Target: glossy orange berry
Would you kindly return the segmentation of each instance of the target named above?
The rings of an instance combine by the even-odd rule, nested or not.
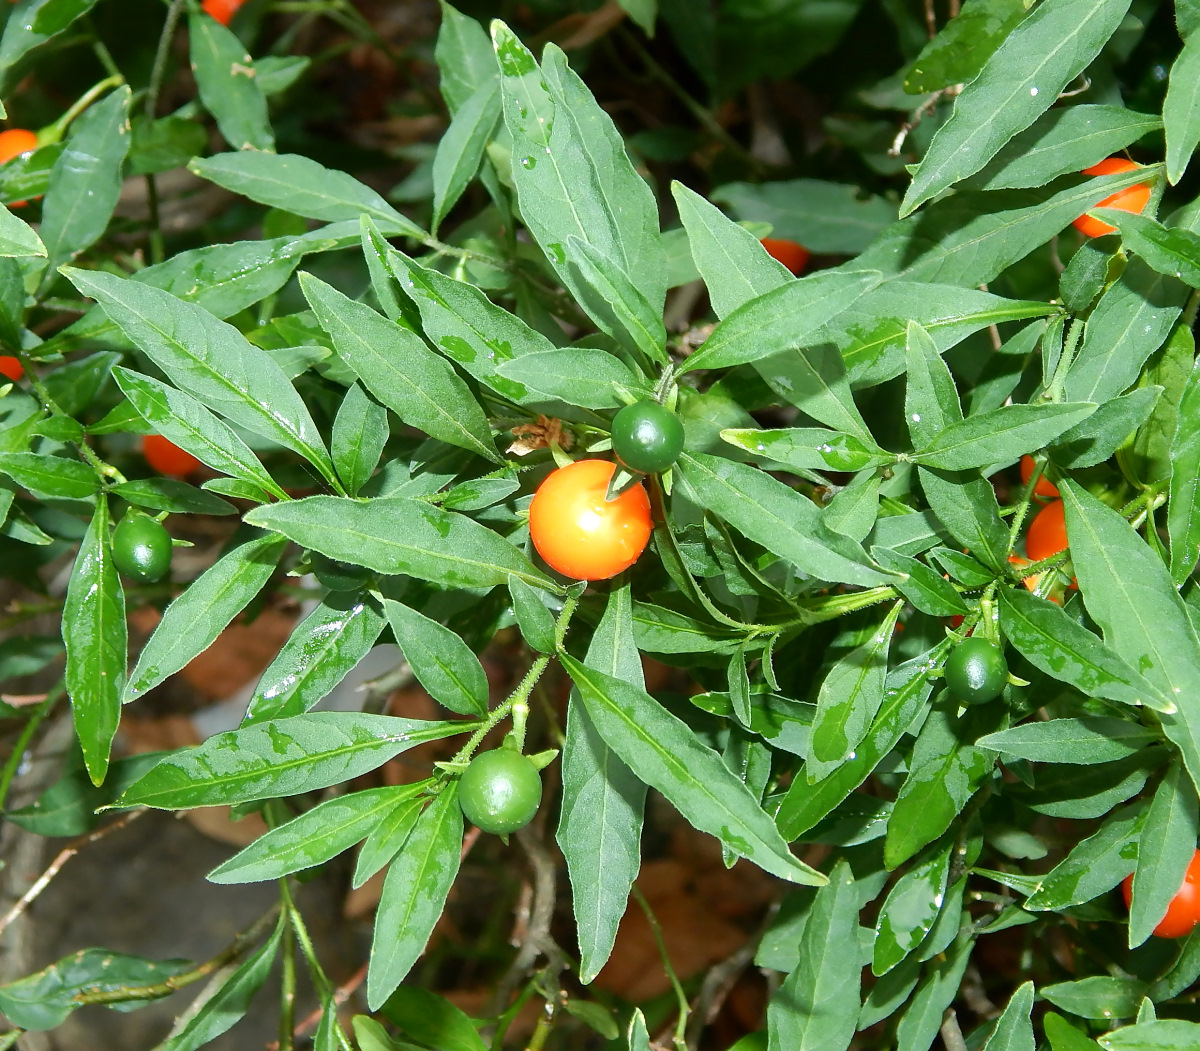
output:
[[[1050,557],[1066,549],[1068,545],[1065,523],[1064,506],[1062,500],[1054,500],[1045,506],[1034,518],[1030,525],[1026,538],[1026,552],[1033,561],[1039,561]]]
[[[234,15],[246,0],[203,0],[202,10],[224,26],[228,26]]]
[[[1058,488],[1043,475],[1039,479],[1034,489],[1034,495],[1042,497],[1056,497],[1060,495]],[[1023,484],[1027,484],[1033,473],[1035,465],[1033,457],[1029,455],[1023,455],[1020,461],[1020,476]]]
[[[647,545],[652,529],[650,505],[646,491],[640,483],[626,490],[615,500],[606,502],[605,495],[616,465],[606,460],[584,459],[552,472],[540,485],[529,508],[529,522],[532,541],[539,554],[550,567],[566,576],[583,580],[608,579],[634,564]]]
[[[19,361],[15,356],[0,356],[0,374],[14,382],[20,381],[24,375],[23,369]]]
[[[1196,850],[1189,864],[1180,888],[1169,904],[1165,916],[1154,929],[1154,935],[1164,938],[1178,938],[1188,935],[1200,922],[1200,850]],[[1132,874],[1122,882],[1122,892],[1127,908],[1132,902]]]
[[[1100,201],[1095,207],[1105,207],[1140,213],[1145,207],[1149,199],[1151,191],[1149,184],[1139,183],[1122,190]],[[1118,157],[1110,157],[1084,170],[1082,174],[1096,176],[1114,174],[1135,170],[1140,166],[1129,160]],[[1116,227],[1084,214],[1073,221],[1073,225],[1087,237],[1098,237],[1114,232]]]
[[[26,129],[13,128],[0,132],[0,165],[20,155],[36,149],[38,145],[37,134]],[[27,203],[24,199],[10,203],[9,207],[14,208],[23,206]]]
[[[771,256],[781,263],[796,276],[803,272],[810,258],[810,252],[797,242],[785,239],[763,238],[761,242]]]
[[[162,475],[181,479],[186,477],[201,465],[200,461],[189,453],[181,449],[162,436],[154,434],[144,436],[142,442],[143,454],[149,466]]]

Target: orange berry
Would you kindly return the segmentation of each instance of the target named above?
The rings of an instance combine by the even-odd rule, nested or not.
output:
[[[810,253],[800,244],[792,240],[771,238],[762,238],[761,242],[771,256],[781,263],[796,276],[803,272],[810,258]]]
[[[24,375],[24,371],[17,357],[7,356],[0,356],[0,373],[11,381],[16,382],[20,381]]]
[[[529,509],[529,524],[532,541],[540,556],[553,569],[573,579],[591,580],[608,579],[634,564],[647,545],[652,529],[650,504],[646,491],[640,483],[626,490],[614,501],[605,500],[608,484],[615,470],[613,462],[596,459],[583,459],[553,472],[539,485]]]
[[[1040,561],[1059,553],[1069,547],[1065,524],[1064,506],[1062,500],[1054,500],[1047,504],[1033,519],[1026,536],[1026,552],[1033,561]]]
[[[202,10],[224,26],[228,26],[233,17],[246,0],[203,0]]]
[[[34,132],[24,129],[14,128],[0,132],[0,165],[20,155],[31,151],[37,148],[38,142],[37,136]],[[9,208],[22,207],[27,203],[24,199],[10,203]]]
[[[1165,916],[1154,929],[1153,934],[1162,938],[1179,938],[1189,934],[1200,922],[1200,850],[1196,850],[1189,864],[1179,890],[1169,903]],[[1127,908],[1132,902],[1132,874],[1122,882],[1122,892]]]
[[[1148,202],[1151,190],[1149,184],[1139,183],[1122,190],[1100,201],[1095,207],[1106,207],[1123,210],[1133,213],[1140,213]],[[1083,174],[1095,176],[1122,173],[1141,167],[1130,160],[1118,157],[1110,157],[1084,170]],[[1098,237],[1114,232],[1116,227],[1084,214],[1073,221],[1073,225],[1087,237]]]
[[[1056,497],[1060,495],[1058,488],[1043,475],[1039,479],[1034,489],[1034,495],[1042,497]],[[1035,463],[1031,455],[1023,455],[1020,461],[1020,476],[1023,484],[1027,484],[1034,471]]]
[[[148,464],[158,473],[170,477],[184,479],[202,464],[198,459],[160,435],[152,434],[143,436],[142,442],[143,454]]]

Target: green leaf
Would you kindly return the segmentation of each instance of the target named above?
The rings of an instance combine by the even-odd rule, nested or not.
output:
[[[870,637],[835,663],[823,680],[819,692],[804,773],[811,784],[820,780],[848,758],[868,731],[883,700],[889,650],[902,602],[894,604]]]
[[[816,578],[870,586],[889,582],[887,575],[870,567],[865,552],[849,538],[818,526],[816,507],[810,500],[758,469],[701,453],[683,455],[677,466],[679,477],[696,495],[696,503],[722,518],[742,534],[796,565],[802,571]]]
[[[368,773],[399,753],[420,744],[472,730],[478,724],[465,721],[433,722],[348,712],[315,712],[246,726],[212,736],[199,745],[169,753],[116,801],[119,806],[143,805],[168,810],[237,803],[314,791]]]
[[[1105,716],[1083,716],[1029,722],[981,737],[975,742],[978,747],[990,749],[1008,757],[1044,762],[1064,762],[1083,765],[1108,762],[1123,758],[1161,739],[1157,732],[1136,722]]]
[[[1167,228],[1150,217],[1120,209],[1100,207],[1092,209],[1091,213],[1117,228],[1126,247],[1134,252],[1159,274],[1182,279],[1185,283],[1194,287],[1200,284],[1200,236],[1188,229],[1180,227]]]
[[[505,584],[511,572],[532,585],[557,593],[560,589],[534,568],[526,556],[509,541],[466,516],[441,510],[424,501],[396,496],[358,501],[335,497],[317,496],[253,509],[245,515],[244,522],[278,531],[298,543],[340,561],[348,561],[387,575],[405,574],[458,588],[487,587]]]
[[[1025,16],[1030,5],[1026,0],[966,0],[961,9],[925,46],[905,75],[904,90],[911,94],[922,94],[936,91],[973,80],[1006,37]]]
[[[454,206],[479,169],[486,147],[493,136],[501,116],[500,95],[497,81],[493,79],[483,83],[456,111],[449,127],[439,142],[433,161],[432,172],[434,190],[431,229],[435,235],[442,221]]]
[[[486,1051],[487,1047],[468,1015],[444,997],[414,986],[400,986],[388,999],[382,1009],[383,1014],[400,1028],[403,1034],[422,1044],[437,1048],[441,1051]]]
[[[928,675],[944,658],[950,642],[944,642],[923,657],[895,668],[888,675],[884,700],[869,732],[855,751],[855,757],[840,765],[831,775],[815,785],[809,785],[806,778],[794,778],[780,805],[776,818],[780,831],[788,841],[798,838],[830,813],[858,787],[900,740],[924,708],[932,688]]]
[[[1042,1019],[1045,1032],[1050,1042],[1051,1051],[1097,1051],[1099,1045],[1066,1021],[1063,1017],[1052,1012],[1047,1012]]]
[[[928,332],[918,322],[910,321],[907,326],[905,350],[907,366],[905,410],[905,421],[915,448],[924,448],[949,427],[964,420],[955,382]]]
[[[234,150],[274,151],[274,137],[270,126],[265,97],[257,82],[254,62],[240,40],[231,30],[194,7],[189,13],[190,62],[201,102],[215,119],[223,137]]]
[[[0,987],[0,1009],[11,1024],[33,1031],[48,1030],[60,1025],[79,1004],[76,997],[84,992],[114,992],[126,987],[140,987],[159,983],[190,968],[190,961],[172,960],[157,962],[100,948],[88,948],[76,952],[37,972]]]
[[[1039,403],[1008,405],[951,423],[912,456],[915,461],[929,467],[954,471],[982,467],[1013,460],[1021,455],[1041,448],[1094,413],[1097,406],[1087,403]]]
[[[1183,885],[1189,865],[1193,859],[1200,822],[1197,795],[1183,765],[1177,761],[1169,766],[1153,797],[1140,838],[1137,865],[1134,874],[1128,936],[1131,949],[1142,944],[1165,915],[1168,907]]]
[[[762,430],[756,428],[728,429],[720,431],[721,439],[749,453],[786,465],[799,473],[814,470],[830,470],[856,472],[894,462],[895,456],[882,450],[872,442],[868,445],[855,436],[832,430],[805,427]]]
[[[333,423],[331,450],[334,465],[349,495],[355,496],[375,470],[390,432],[386,409],[364,392],[359,383],[354,383],[346,392]]]
[[[282,499],[287,495],[274,481],[253,452],[232,429],[191,396],[159,381],[118,366],[113,372],[119,387],[142,418],[156,431],[215,470],[250,483]]]
[[[567,65],[564,53],[553,43],[544,48],[540,69],[533,56],[503,22],[492,23],[492,38],[500,70],[504,117],[512,139],[512,176],[522,216],[529,230],[568,289],[580,303],[587,303],[587,290],[578,277],[568,240],[573,236],[612,262],[640,292],[652,312],[660,317],[665,295],[666,268],[653,192],[631,163],[618,130],[577,75]]]
[[[157,174],[184,166],[196,155],[204,152],[208,141],[206,129],[200,121],[171,116],[153,120],[143,115],[136,115],[132,121],[132,136],[128,161],[130,174],[138,175]]]
[[[1168,87],[1162,110],[1166,141],[1166,156],[1168,180],[1173,185],[1179,182],[1191,157],[1200,141],[1200,36],[1192,34],[1185,39],[1183,48],[1171,67]]]
[[[325,862],[362,840],[400,802],[414,794],[409,785],[364,790],[329,799],[261,836],[208,874],[208,881],[220,884],[243,884],[275,879]]]
[[[266,535],[240,543],[223,555],[170,604],[144,647],[124,689],[123,701],[127,703],[137,699],[188,664],[194,657],[208,648],[220,633],[255,597],[273,573],[286,545],[282,537]]]
[[[418,819],[401,852],[388,869],[376,915],[367,981],[367,1000],[371,1010],[378,1010],[394,992],[423,951],[435,924],[442,914],[447,896],[459,868],[463,829],[463,816],[458,800],[458,784],[456,780],[448,784]]]
[[[112,741],[119,722],[127,658],[127,638],[124,597],[110,547],[107,501],[102,495],[79,550],[68,585],[62,620],[63,639],[66,649],[65,686],[70,699],[76,733],[92,783],[99,786],[106,778]]]
[[[1200,644],[1162,560],[1139,538],[1122,516],[1068,479],[1059,485],[1064,502],[1072,560],[1088,612],[1103,631],[1107,643],[1130,664],[1144,671],[1145,677],[1178,705],[1178,712],[1161,714],[1161,721],[1168,738],[1179,747],[1193,780],[1200,783]]]
[[[977,172],[1016,134],[1026,128],[1054,103],[1061,92],[1085,69],[1116,30],[1129,6],[1127,0],[1046,0],[1016,26],[956,100],[952,115],[937,131],[918,168],[899,211],[903,217],[959,180]]]
[[[1110,1020],[1116,1018],[1134,1017],[1145,991],[1145,984],[1137,979],[1127,977],[1121,978],[1099,975],[1079,980],[1042,986],[1039,991],[1043,998],[1074,1015],[1087,1018]]]
[[[791,281],[792,276],[786,267],[770,256],[757,238],[749,231],[723,214],[716,206],[677,181],[672,181],[671,190],[686,232],[691,255],[708,288],[710,303],[716,316],[723,319],[744,304]],[[781,184],[770,183],[760,189],[764,190]]]
[[[389,624],[415,676],[433,699],[455,713],[485,715],[487,711],[488,685],[486,676],[478,658],[456,633],[402,603],[385,598],[383,603]]]
[[[1035,890],[1026,900],[1024,907],[1031,911],[1057,911],[1089,901],[1113,888],[1133,871],[1138,853],[1137,841],[1146,818],[1146,807],[1140,801],[1111,812],[1096,833],[1078,843],[1061,863],[1040,879]]]
[[[1200,1036],[1200,1023],[1170,1019],[1134,1025],[1117,1029],[1099,1037],[1100,1044],[1108,1051],[1184,1051],[1195,1046]]]
[[[1092,415],[1059,436],[1049,450],[1051,458],[1061,468],[1069,470],[1093,466],[1107,459],[1154,413],[1163,388],[1155,385],[1135,389],[1127,394],[1107,400],[1098,406]]]
[[[230,1029],[246,1014],[254,997],[266,982],[277,955],[287,917],[281,913],[277,926],[266,942],[230,973],[178,1030],[160,1045],[158,1051],[195,1051]]]
[[[266,353],[250,344],[235,327],[219,320],[200,306],[184,302],[167,292],[109,274],[71,269],[66,273],[80,291],[97,299],[130,339],[164,371],[173,384],[240,425],[291,450],[312,463],[331,484],[336,476],[322,439],[305,404],[277,363]]]
[[[769,1051],[840,1051],[851,1046],[860,1005],[860,963],[855,952],[846,950],[857,940],[859,896],[850,866],[841,859],[831,872],[828,883],[817,891],[801,938],[800,961],[769,1002],[767,1017]]]
[[[561,763],[563,796],[556,838],[568,868],[580,950],[580,979],[589,984],[608,960],[641,862],[640,844],[646,787],[601,736],[576,690],[569,703]],[[611,590],[604,614],[592,638],[586,658],[587,665],[620,678],[638,688],[644,688],[641,661],[633,635],[629,583]]]
[[[920,944],[937,920],[945,894],[953,845],[949,838],[942,846],[933,846],[906,871],[893,885],[880,909],[873,952],[872,971],[875,975],[884,975],[893,969]]]
[[[1084,104],[1049,110],[1000,149],[990,163],[976,175],[966,180],[966,184],[977,191],[1040,186],[1061,175],[1080,172],[1160,128],[1163,122],[1155,115],[1141,113],[1118,106]]]
[[[998,1019],[982,1051],[1035,1051],[1035,1036],[1030,1016],[1034,1001],[1034,985],[1032,981],[1027,981],[1018,987]]]
[[[20,0],[12,9],[5,25],[3,37],[0,41],[0,85],[6,95],[12,90],[14,79],[24,67],[17,65],[29,52],[65,30],[77,19],[88,12],[97,0]]]
[[[538,592],[519,578],[510,575],[508,585],[513,611],[525,641],[532,648],[544,653],[554,653],[556,642],[556,628],[554,616],[539,596]]]
[[[96,493],[100,486],[95,472],[90,466],[79,461],[58,456],[19,452],[9,453],[0,453],[0,473],[8,476],[19,485],[38,495],[68,499],[86,499]]]
[[[625,404],[621,391],[649,396],[650,392],[643,378],[633,372],[615,355],[594,347],[575,346],[531,352],[498,363],[491,376],[500,382],[496,389],[503,394],[507,391],[519,392],[521,405],[529,405],[536,400],[545,403],[557,401],[584,408],[595,409],[619,408]]]
[[[444,0],[440,0],[442,19],[436,44],[435,55],[441,76],[440,89],[451,113],[455,114],[486,81],[499,79],[494,53],[488,36],[477,21],[462,14]]]
[[[310,218],[330,222],[348,219],[358,223],[363,213],[370,217],[390,236],[426,237],[424,232],[374,191],[345,172],[326,168],[310,158],[296,154],[276,154],[257,151],[222,152],[209,158],[193,160],[188,169],[196,175],[259,203]]]
[[[580,696],[599,734],[642,780],[661,791],[694,827],[718,837],[722,842],[767,871],[795,882],[820,885],[826,878],[791,855],[774,825],[742,782],[735,777],[713,751],[700,743],[690,729],[640,688],[578,662],[563,652],[559,658],[579,689]]]
[[[43,242],[29,225],[14,215],[6,208],[0,208],[0,256],[5,258],[46,257],[49,253]]]
[[[1147,749],[1125,759],[1083,767],[1067,763],[1045,764],[1038,768],[1035,789],[1015,785],[1011,794],[1035,812],[1050,816],[1083,820],[1099,817],[1107,813],[1116,805],[1140,792],[1149,776],[1170,757],[1165,749]]]
[[[1082,343],[1066,377],[1065,396],[1070,401],[1101,403],[1123,392],[1135,382],[1145,362],[1164,343],[1180,313],[1188,291],[1180,280],[1158,274],[1141,258],[1133,258],[1127,265],[1118,280],[1108,287],[1090,314]]]
[[[129,147],[130,131],[127,113],[131,97],[130,87],[123,85],[79,116],[72,126],[64,151],[54,165],[44,201],[39,233],[48,253],[48,273],[52,274],[63,263],[74,258],[94,243],[105,231],[120,194],[123,164]]]
[[[871,556],[884,568],[896,574],[903,574],[903,579],[892,580],[892,586],[918,609],[931,616],[946,617],[966,613],[968,608],[958,591],[939,573],[913,558],[885,547],[871,547]]]
[[[992,771],[996,758],[990,751],[965,742],[973,739],[978,722],[998,718],[994,713],[971,714],[957,720],[952,709],[944,705],[935,705],[929,714],[914,745],[908,773],[898,795],[888,826],[884,855],[886,866],[894,868],[944,832]]]
[[[359,376],[366,388],[405,422],[438,439],[473,452],[495,463],[504,462],[497,452],[486,417],[464,382],[447,362],[429,350],[419,336],[377,313],[365,304],[354,302],[332,287],[306,273],[301,275],[301,286],[320,323],[332,338],[339,355]]]
[[[422,791],[428,785],[427,781],[408,786],[413,791],[380,820],[368,835],[359,852],[352,881],[352,887],[356,889],[361,886],[395,857],[403,847],[426,803],[424,796],[415,794]]]
[[[730,207],[737,219],[771,223],[773,237],[795,240],[812,252],[853,255],[866,249],[882,230],[896,219],[896,205],[884,197],[864,194],[860,186],[813,179],[797,179],[764,182],[756,184],[739,182],[723,184],[711,192],[711,200]]]
[[[1173,583],[1180,585],[1187,579],[1200,557],[1200,370],[1193,368],[1187,379],[1178,407],[1178,421],[1170,451],[1172,467],[1167,518],[1167,528],[1170,539],[1171,575]]]
[[[1017,588],[1001,588],[998,593],[1002,629],[1005,636],[1024,657],[1046,674],[1075,687],[1088,696],[1101,697],[1133,705],[1145,704],[1160,711],[1173,712],[1177,704],[1092,633],[1064,612],[1060,606]]]
[[[717,327],[700,348],[686,359],[685,370],[723,368],[754,362],[779,354],[794,354],[817,340],[812,337],[830,320],[879,283],[881,275],[875,270],[850,271],[830,270],[789,282],[745,302],[730,313]],[[865,428],[860,422],[855,428],[841,427],[862,434]],[[812,397],[809,391],[794,391],[793,396]],[[821,420],[837,427],[841,425],[818,416]],[[847,409],[857,415],[851,404]]]
[[[927,1051],[932,1045],[942,1024],[944,1013],[957,997],[964,973],[971,958],[973,939],[968,935],[960,935],[945,955],[926,971],[919,984],[910,1005],[901,1018],[897,1028],[897,1051]]]
[[[237,513],[237,509],[230,503],[211,493],[175,479],[163,478],[149,478],[123,482],[111,487],[112,493],[137,506],[174,513],[223,516]]]

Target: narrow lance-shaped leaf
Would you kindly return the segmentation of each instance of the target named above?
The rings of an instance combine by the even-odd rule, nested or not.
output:
[[[1006,405],[992,411],[974,415],[950,424],[913,455],[914,461],[931,467],[954,471],[983,467],[1012,460],[1023,454],[1045,446],[1096,411],[1095,404],[1044,403]]]
[[[1137,866],[1134,873],[1128,932],[1129,946],[1133,948],[1143,943],[1166,914],[1168,907],[1183,885],[1195,852],[1195,845],[1200,825],[1200,806],[1195,789],[1182,763],[1175,761],[1168,768],[1150,804],[1139,842]]]
[[[510,572],[536,587],[559,593],[561,589],[532,566],[526,555],[508,540],[464,515],[448,512],[420,500],[396,497],[352,501],[341,497],[318,496],[253,509],[243,518],[247,523],[275,530],[300,544],[337,560],[348,561],[388,575],[406,574],[453,587],[489,587],[506,583]]]
[[[235,327],[219,320],[199,305],[183,302],[168,292],[101,272],[72,269],[65,273],[80,291],[97,299],[123,332],[165,372],[173,384],[240,425],[297,453],[317,468],[326,480],[336,485],[336,475],[321,436],[305,404],[278,364],[265,352],[249,343]]]
[[[209,646],[236,615],[242,611],[264,586],[274,570],[286,544],[282,537],[266,535],[239,544],[222,556],[169,605],[143,650],[125,688],[123,699],[125,703],[136,700],[186,665]]]
[[[374,933],[367,977],[367,1000],[371,1010],[378,1010],[408,973],[423,951],[436,922],[443,912],[447,896],[459,869],[463,829],[463,817],[458,798],[458,782],[449,783],[418,819],[401,852],[388,869],[375,919]]]
[[[493,78],[480,86],[455,113],[450,126],[440,141],[433,160],[432,173],[434,190],[431,229],[435,235],[441,222],[454,206],[479,168],[486,147],[493,135],[501,116],[500,95],[497,81]]]
[[[366,305],[352,301],[332,287],[308,274],[301,274],[301,286],[320,323],[331,336],[340,356],[359,376],[366,388],[405,422],[438,439],[469,450],[494,463],[504,462],[496,451],[487,419],[466,384],[446,361],[430,351],[419,336],[384,317]]]
[[[563,799],[556,837],[568,868],[581,955],[580,978],[586,983],[592,981],[609,958],[641,859],[641,836],[646,787],[600,734],[576,689],[569,704],[562,762]],[[641,661],[633,635],[630,584],[611,590],[605,612],[594,634],[586,658],[587,665],[613,675],[637,687],[644,688]]]
[[[1060,606],[1020,589],[1001,588],[998,592],[1001,623],[1005,636],[1024,657],[1046,674],[1074,686],[1087,696],[1101,697],[1133,705],[1144,704],[1163,712],[1175,711],[1176,703],[1097,637],[1063,611]]]
[[[456,713],[483,715],[487,712],[488,685],[486,676],[478,658],[456,633],[402,603],[385,598],[383,604],[395,637],[416,677],[434,699]]]
[[[994,750],[1007,757],[1037,761],[1085,765],[1111,762],[1129,756],[1162,738],[1158,732],[1135,721],[1106,716],[1082,716],[1032,721],[980,737],[974,742],[977,746]]]
[[[189,16],[190,61],[201,101],[212,116],[225,139],[234,150],[274,151],[274,138],[269,121],[266,100],[257,82],[255,65],[239,38],[228,28],[200,10],[193,9]]]
[[[1014,992],[1004,1010],[996,1021],[995,1026],[982,1051],[1035,1051],[1035,1036],[1030,1016],[1034,1000],[1034,985],[1032,981],[1026,981]]]
[[[1167,92],[1162,109],[1167,151],[1166,155],[1168,179],[1173,185],[1179,182],[1191,157],[1200,141],[1200,34],[1192,33],[1185,37],[1183,48],[1171,67]]]
[[[939,128],[917,170],[900,209],[903,217],[948,187],[982,168],[1013,136],[1029,125],[1055,102],[1061,92],[1088,66],[1117,28],[1129,6],[1128,0],[1047,0],[1021,21],[957,98],[951,117]]]
[[[256,456],[234,431],[191,396],[153,378],[118,366],[113,373],[119,387],[139,414],[155,431],[215,470],[246,481],[282,499],[288,495],[273,480]]]
[[[1175,713],[1162,713],[1161,722],[1168,737],[1178,746],[1194,782],[1200,783],[1200,642],[1160,557],[1145,544],[1119,512],[1109,508],[1071,480],[1060,482],[1071,554],[1087,610],[1104,632],[1105,639],[1127,662],[1142,670],[1146,678],[1179,707]]]
[[[101,496],[79,551],[69,580],[62,622],[63,639],[67,651],[65,683],[71,704],[75,728],[90,778],[95,786],[103,783],[108,768],[111,745],[119,720],[127,657],[127,635],[124,597],[110,548],[107,500]]]
[[[880,909],[873,952],[872,970],[875,975],[887,974],[921,943],[936,921],[944,899],[953,845],[951,840],[941,845],[933,845],[896,881]]]
[[[245,802],[318,790],[367,773],[401,752],[423,743],[474,730],[478,724],[470,721],[423,721],[353,712],[316,712],[250,725],[209,737],[203,744],[169,753],[120,797],[115,806],[143,805],[168,810]]]
[[[823,884],[826,878],[792,856],[771,820],[743,784],[729,770],[717,755],[698,741],[690,729],[640,688],[582,664],[563,652],[559,657],[574,682],[599,734],[642,780],[661,791],[695,827],[718,837],[725,844],[771,873],[798,883]]]
[[[1186,383],[1178,408],[1178,421],[1171,448],[1172,473],[1170,481],[1167,526],[1170,539],[1171,577],[1175,585],[1182,585],[1191,573],[1200,557],[1200,369],[1193,368]]]
[[[387,410],[368,395],[356,382],[348,390],[334,420],[331,443],[332,457],[339,476],[351,496],[355,496],[375,470],[389,435]]]
[[[805,926],[800,948],[800,962],[775,993],[767,1010],[768,1051],[841,1051],[851,1045],[860,1006],[860,961],[856,952],[859,893],[849,866],[844,859],[835,866],[826,885],[817,891]]]
[[[194,159],[188,167],[194,174],[265,205],[326,222],[349,220],[357,223],[365,212],[390,236],[400,235],[424,238],[426,234],[373,190],[345,172],[326,168],[310,158],[296,154],[275,154],[258,151],[223,152],[210,158]]]

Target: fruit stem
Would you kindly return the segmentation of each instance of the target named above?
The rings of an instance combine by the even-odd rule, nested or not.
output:
[[[94,85],[54,122],[41,129],[37,134],[39,147],[59,142],[72,122],[100,96],[109,90],[125,83],[124,78],[118,71]]]

